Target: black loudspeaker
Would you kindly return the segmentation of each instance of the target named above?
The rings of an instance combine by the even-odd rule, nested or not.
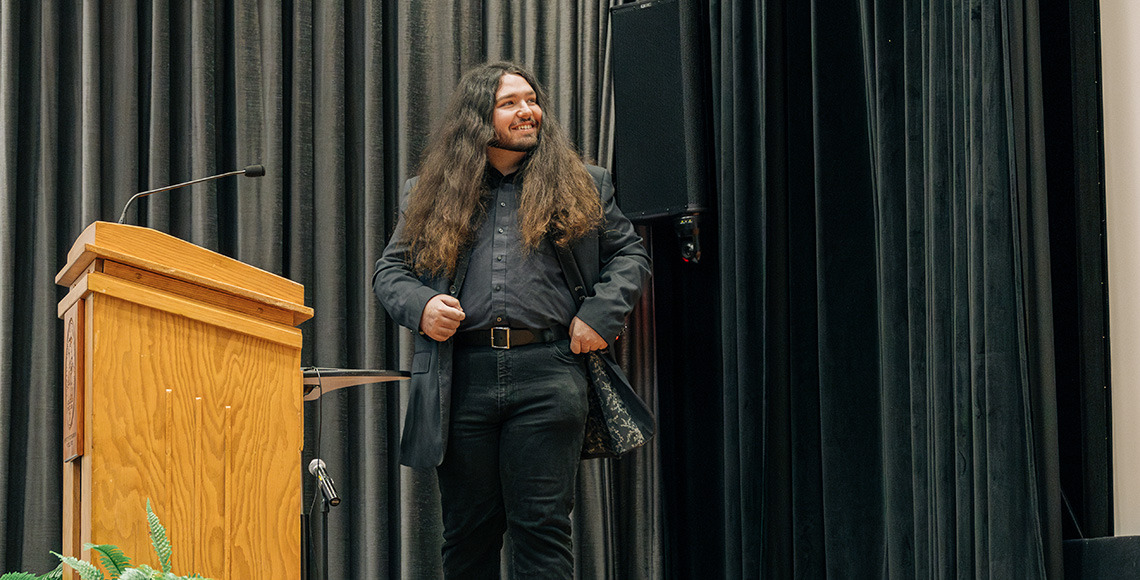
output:
[[[709,149],[707,107],[703,107],[700,38],[695,15],[688,3],[675,0],[651,0],[616,6],[611,9],[613,78],[615,107],[615,176],[618,183],[618,202],[624,214],[633,220],[698,214],[706,210],[707,172],[712,155]]]

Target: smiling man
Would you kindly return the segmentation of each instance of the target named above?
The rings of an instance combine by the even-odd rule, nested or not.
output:
[[[572,578],[573,570],[570,517],[587,410],[587,378],[583,354],[606,348],[616,338],[650,274],[650,260],[639,237],[613,201],[613,184],[607,171],[584,164],[557,124],[542,115],[546,96],[529,72],[511,63],[493,63],[466,73],[450,102],[447,114],[425,149],[420,175],[405,184],[405,209],[372,278],[375,293],[395,322],[417,331],[409,401],[401,446],[402,464],[437,468],[444,520],[443,567],[447,578],[498,578],[504,531],[510,529],[511,547],[508,560],[512,578]],[[579,303],[569,287],[558,257],[559,248],[572,254],[589,297]]]

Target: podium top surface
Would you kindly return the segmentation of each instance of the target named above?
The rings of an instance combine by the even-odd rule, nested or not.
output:
[[[304,305],[304,287],[298,283],[151,228],[97,221],[88,226],[76,240],[68,253],[68,263],[56,276],[57,284],[70,287],[96,258],[111,260],[222,292],[231,294],[295,312],[295,324],[312,317],[312,309]]]

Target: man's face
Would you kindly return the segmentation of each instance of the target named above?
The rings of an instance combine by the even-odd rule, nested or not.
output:
[[[520,152],[526,152],[534,149],[538,143],[538,136],[542,118],[542,110],[538,105],[535,91],[523,77],[512,74],[507,74],[501,77],[492,115],[492,121],[496,136],[495,142],[490,143],[492,147]]]

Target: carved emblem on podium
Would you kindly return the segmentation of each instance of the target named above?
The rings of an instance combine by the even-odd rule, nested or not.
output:
[[[63,401],[63,423],[64,429],[63,440],[64,462],[72,461],[83,455],[82,400],[81,368],[79,325],[79,311],[82,303],[78,303],[68,311],[66,318],[63,379],[64,384]]]

